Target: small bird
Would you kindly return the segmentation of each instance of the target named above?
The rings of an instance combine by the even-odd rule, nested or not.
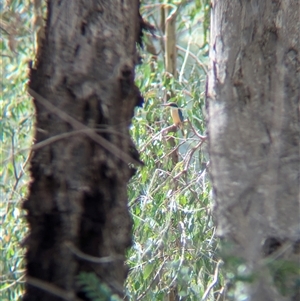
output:
[[[182,133],[183,137],[185,137],[185,134],[183,128],[184,118],[181,110],[176,103],[172,102],[168,103],[162,105],[170,107],[171,115],[171,116],[173,120],[174,125],[175,125],[180,128]]]

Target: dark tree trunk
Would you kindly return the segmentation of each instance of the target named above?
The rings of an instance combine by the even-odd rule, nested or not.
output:
[[[298,276],[300,231],[299,233],[300,159],[300,122],[299,118],[300,78],[300,21],[299,0],[278,0],[250,1],[224,0],[212,2],[211,39],[211,66],[207,91],[209,144],[211,163],[210,167],[215,197],[215,214],[219,235],[225,238],[227,249],[223,248],[226,264],[230,257],[241,258],[244,265],[233,267],[236,276],[249,280],[236,287],[233,293],[236,299],[243,293],[252,301],[299,300],[299,281]]]
[[[133,171],[129,163],[137,163],[138,156],[129,136],[129,127],[135,106],[140,104],[139,90],[134,86],[134,67],[138,60],[136,44],[140,37],[139,0],[113,1],[59,1],[49,0],[44,42],[39,47],[36,68],[31,70],[29,92],[33,96],[36,109],[36,131],[34,151],[31,161],[31,173],[32,179],[29,196],[25,203],[30,231],[26,244],[27,280],[24,301],[43,300],[43,301],[60,300],[77,296],[84,300],[89,300],[76,281],[76,277],[82,272],[94,272],[101,283],[107,284],[112,292],[122,296],[123,285],[127,272],[124,262],[126,249],[131,245],[131,220],[127,206],[127,184]]]

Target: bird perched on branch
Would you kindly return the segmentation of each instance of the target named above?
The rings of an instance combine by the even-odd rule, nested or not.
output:
[[[164,106],[170,107],[171,116],[174,124],[175,125],[180,128],[182,133],[183,137],[185,137],[185,134],[183,128],[184,119],[183,116],[182,111],[178,106],[176,103],[172,102],[168,103],[162,105]]]

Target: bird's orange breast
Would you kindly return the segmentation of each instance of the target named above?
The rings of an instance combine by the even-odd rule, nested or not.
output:
[[[181,123],[181,121],[178,110],[177,108],[171,108],[171,114],[173,121],[173,123],[177,126],[179,126]]]

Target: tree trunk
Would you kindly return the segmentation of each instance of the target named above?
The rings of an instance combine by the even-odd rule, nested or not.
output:
[[[248,281],[235,282],[233,293],[236,300],[243,293],[252,301],[299,300],[299,289],[297,282],[299,263],[299,251],[300,233],[299,229],[300,163],[300,125],[299,121],[300,105],[300,38],[299,34],[300,22],[299,2],[294,0],[235,1],[229,0],[212,2],[210,69],[207,91],[209,148],[211,164],[210,169],[214,192],[215,203],[214,210],[219,235],[224,238],[223,255],[228,268],[234,269],[235,276]]]
[[[26,243],[27,280],[24,301],[42,300],[47,301],[67,299],[72,301],[75,295],[83,300],[90,300],[83,287],[78,284],[78,276],[82,272],[95,272],[101,284],[106,284],[111,292],[123,296],[123,284],[128,270],[124,264],[126,249],[131,245],[131,220],[127,206],[127,184],[134,170],[129,163],[138,163],[138,156],[129,136],[129,127],[135,106],[140,105],[141,99],[139,92],[134,83],[134,67],[138,60],[136,44],[140,39],[140,25],[139,4],[137,0],[111,1],[60,1],[48,0],[47,17],[44,42],[39,47],[35,69],[31,69],[29,91],[33,97],[36,110],[36,130],[34,151],[31,161],[31,180],[29,197],[24,204],[26,210],[30,233]]]

